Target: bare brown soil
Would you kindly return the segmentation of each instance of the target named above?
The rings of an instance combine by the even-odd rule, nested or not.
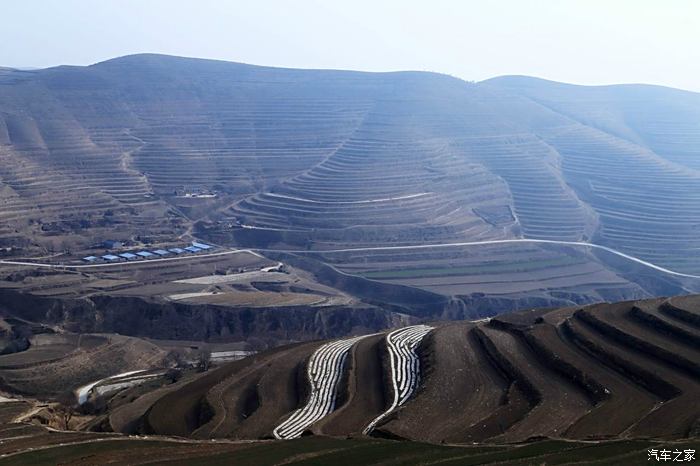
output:
[[[87,383],[128,371],[158,367],[166,352],[153,344],[140,339],[116,335],[93,336],[85,335],[86,345],[77,344],[77,334],[76,339],[76,343],[71,350],[54,350],[49,356],[37,360],[30,348],[26,362],[23,357],[23,352],[9,355],[12,359],[12,365],[0,366],[0,380],[5,389],[12,392],[44,398],[50,398],[67,393]],[[41,351],[41,346],[37,346],[37,351]],[[55,336],[60,340],[61,336]]]
[[[641,320],[631,310],[636,309],[676,322],[663,311],[668,303],[665,299],[517,313],[488,321],[439,324],[420,345],[420,384],[412,399],[376,428],[376,435],[445,443],[523,441],[535,435],[576,440],[649,437],[671,439],[696,436],[700,425],[700,383],[693,372],[699,358],[696,347],[676,340],[666,327],[654,327]],[[280,348],[238,361],[206,374],[145,395],[115,410],[113,427],[133,425],[139,419],[146,419],[152,432],[201,438],[267,438],[278,424],[305,402],[308,389],[304,366],[319,342]],[[370,420],[386,409],[392,387],[382,334],[361,340],[353,347],[344,367],[335,410],[310,428],[313,433],[336,436],[358,435]],[[685,321],[674,324],[695,336],[694,328]],[[685,312],[698,316],[700,308],[686,306]]]
[[[386,406],[384,380],[381,355],[383,348],[385,334],[380,334],[360,341],[352,349],[347,375],[347,381],[345,389],[340,398],[343,403],[334,412],[318,423],[315,429],[316,433],[328,435],[358,434],[377,416],[382,413]]]
[[[274,350],[225,365],[173,390],[169,389],[148,409],[146,420],[150,432],[165,435],[193,436],[201,438],[217,437],[254,438],[270,436],[280,419],[300,405],[305,399],[303,372],[304,361],[319,343],[312,342],[298,345],[285,351]],[[252,395],[256,399],[250,403],[247,398]]]
[[[470,325],[450,324],[438,328],[428,336],[424,346],[424,357],[425,365],[423,386],[419,394],[411,403],[410,407],[399,412],[395,420],[382,427],[400,436],[405,436],[427,424],[434,427],[424,433],[428,441],[450,443],[467,438],[473,426],[479,424],[501,405],[508,388],[507,382],[489,362],[488,357],[475,337],[470,332]]]

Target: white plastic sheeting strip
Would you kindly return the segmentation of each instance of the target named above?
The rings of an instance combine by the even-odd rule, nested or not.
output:
[[[337,394],[337,388],[342,375],[344,363],[351,348],[357,341],[369,335],[331,342],[320,347],[311,356],[307,369],[307,376],[312,390],[308,401],[304,407],[295,411],[283,422],[273,430],[273,435],[278,439],[291,439],[300,437],[307,428],[320,420],[334,410]]]
[[[378,424],[410,398],[418,385],[420,370],[419,358],[415,350],[423,339],[434,327],[423,325],[416,325],[395,330],[387,335],[386,342],[390,358],[392,383],[394,395],[393,402],[389,408],[370,423],[362,432],[366,435],[371,433]]]

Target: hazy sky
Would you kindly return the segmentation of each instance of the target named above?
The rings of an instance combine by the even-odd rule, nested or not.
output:
[[[61,64],[89,64],[117,56],[142,52],[153,52],[287,67],[352,69],[372,71],[399,70],[428,70],[451,74],[472,81],[507,74],[524,74],[573,83],[594,84],[641,82],[659,84],[700,91],[700,1],[694,0],[451,0],[347,0],[229,1],[183,0],[1,0],[0,66],[21,67],[43,67]]]

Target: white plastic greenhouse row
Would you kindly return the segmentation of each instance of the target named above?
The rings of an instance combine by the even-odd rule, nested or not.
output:
[[[305,430],[332,412],[335,408],[338,386],[343,373],[344,364],[350,350],[355,343],[369,335],[340,340],[325,344],[316,350],[310,358],[307,370],[307,375],[311,388],[311,393],[308,401],[304,407],[293,412],[287,419],[274,429],[273,434],[277,439],[291,439],[300,437]],[[391,363],[391,374],[394,397],[391,406],[367,426],[363,432],[368,434],[384,419],[407,401],[412,396],[419,382],[420,368],[419,359],[416,349],[422,340],[434,327],[424,325],[417,325],[399,329],[389,333],[385,339]]]
[[[386,340],[390,358],[391,368],[391,374],[394,396],[391,406],[376,418],[364,429],[363,434],[369,434],[382,421],[410,398],[418,385],[420,373],[420,363],[416,349],[422,340],[434,327],[423,325],[417,325],[396,330],[387,335]]]
[[[338,385],[342,375],[344,364],[350,349],[356,342],[368,335],[330,342],[317,349],[310,358],[307,370],[307,374],[311,387],[311,393],[308,401],[304,407],[295,411],[272,432],[277,439],[293,439],[301,436],[304,430],[330,413],[335,409],[335,405]]]

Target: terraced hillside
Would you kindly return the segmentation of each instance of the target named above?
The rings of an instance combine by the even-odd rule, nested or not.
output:
[[[523,311],[483,321],[411,326],[385,333],[328,342],[310,342],[276,349],[237,361],[189,380],[144,395],[104,416],[114,429],[135,432],[207,438],[294,438],[306,433],[335,436],[367,435],[446,443],[513,443],[537,436],[571,439],[653,438],[676,439],[697,437],[700,433],[700,297],[690,296],[552,310]]]
[[[443,295],[460,297],[468,301],[470,296],[482,295],[504,300],[533,299],[550,300],[552,305],[572,300],[580,304],[592,301],[615,301],[621,299],[642,298],[648,296],[642,287],[629,281],[623,274],[614,272],[602,261],[583,248],[565,247],[554,244],[520,243],[499,243],[433,248],[413,248],[380,250],[364,250],[337,252],[325,252],[315,257],[347,273],[394,285],[407,285]]]
[[[452,297],[485,293],[506,299],[537,299],[554,304],[571,304],[608,299],[630,299],[698,290],[700,169],[696,162],[700,95],[688,92],[647,86],[580,87],[512,76],[473,84],[440,74],[416,72],[380,73],[283,69],[155,55],[133,55],[83,67],[61,67],[32,71],[4,70],[0,77],[0,246],[3,255],[61,262],[78,259],[106,239],[126,240],[134,244],[166,243],[197,236],[217,244],[289,252],[329,251],[331,256],[313,256],[346,274],[422,287]],[[511,243],[481,248],[479,262],[460,253],[451,265],[438,250],[423,250],[409,260],[402,252],[359,249],[527,238],[598,244],[675,272],[696,276],[680,283],[666,273],[630,271],[627,263],[584,248],[574,253]],[[555,267],[562,276],[541,284],[523,282],[499,294],[488,271],[512,257],[518,263],[503,276]],[[359,250],[349,263],[332,251]],[[483,278],[463,271],[473,267],[484,270]],[[458,279],[435,280],[439,273]]]
[[[699,222],[698,195],[700,184],[700,95],[661,87],[636,85],[591,87],[573,86],[528,78],[504,77],[483,83],[525,98],[561,115],[569,123],[558,127],[533,127],[532,132],[558,156],[560,173],[565,181],[585,204],[595,212],[600,222],[592,240],[682,272],[697,272],[697,230]]]
[[[20,352],[0,354],[0,389],[6,393],[44,400],[59,398],[87,383],[127,371],[151,369],[160,365],[167,352],[154,344],[140,339],[117,335],[99,334],[65,334],[51,333],[47,328],[44,332],[30,337],[30,348]],[[18,323],[11,319],[2,321],[3,325]]]

